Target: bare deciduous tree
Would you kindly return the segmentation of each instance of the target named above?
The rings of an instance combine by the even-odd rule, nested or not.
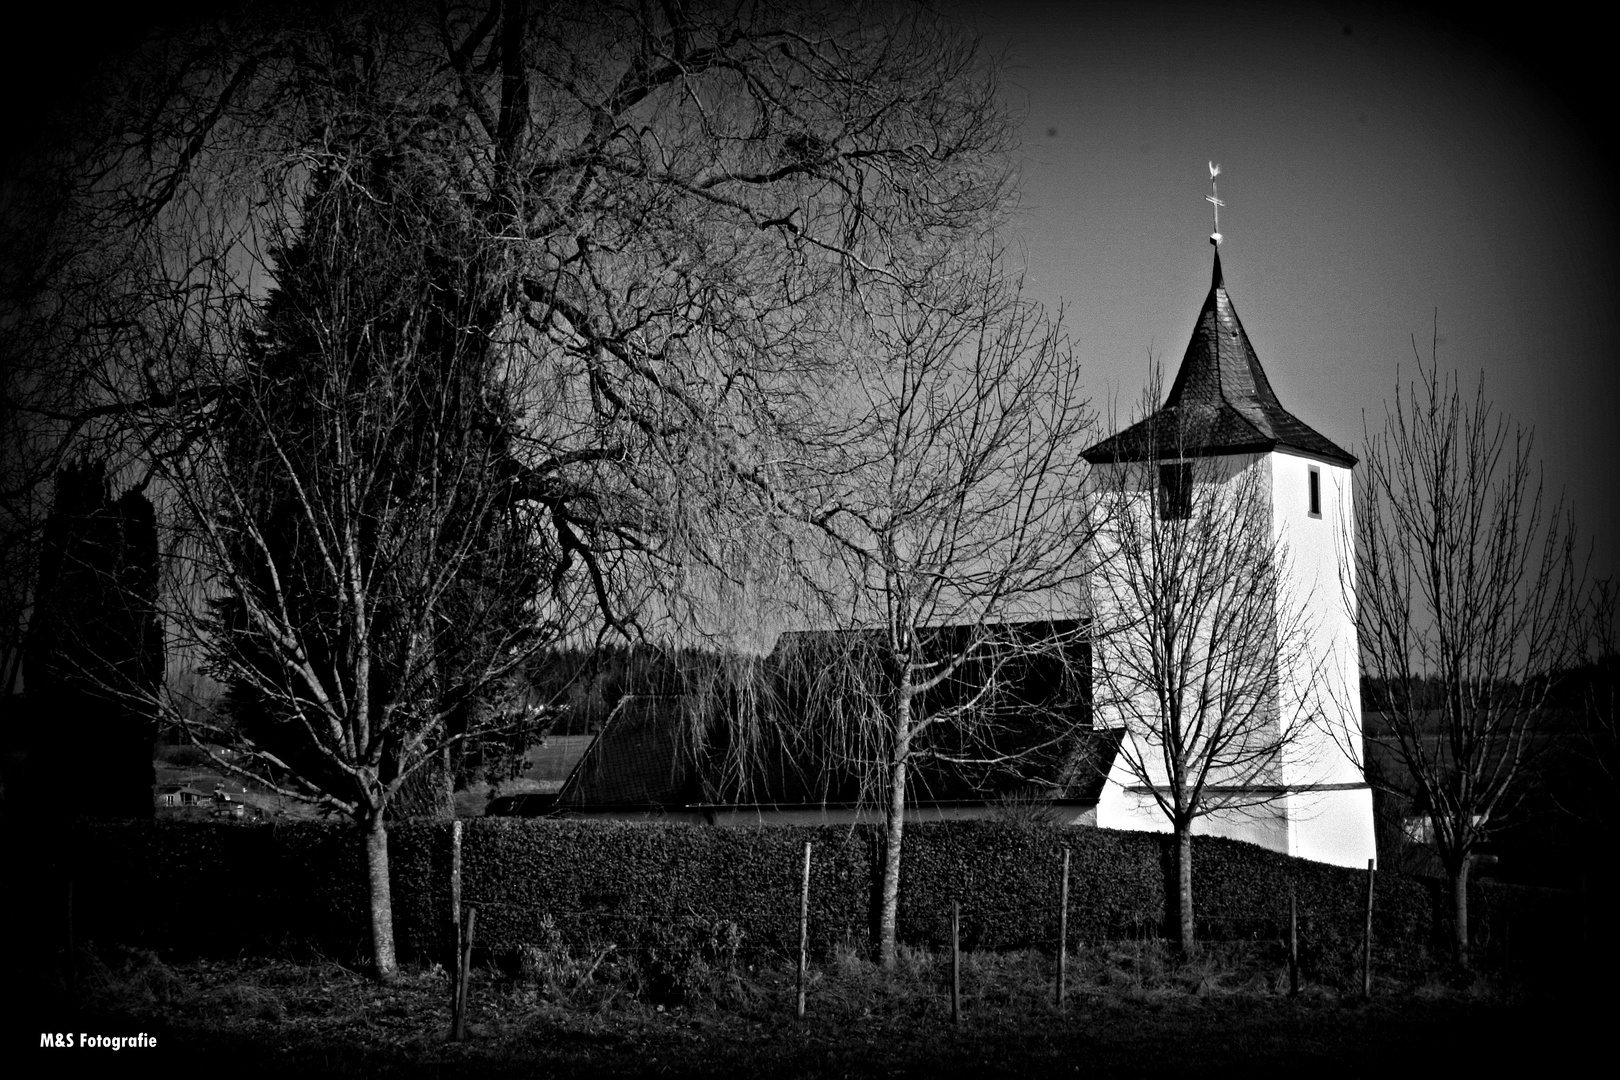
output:
[[[1079,654],[1079,552],[1088,534],[1080,491],[1086,468],[1080,454],[1094,434],[1094,419],[1061,328],[1026,297],[995,256],[961,248],[935,267],[928,290],[876,290],[855,347],[868,358],[846,396],[850,430],[820,507],[810,516],[827,550],[829,621],[853,630],[809,637],[818,684],[806,720],[821,727],[819,745],[861,776],[863,793],[881,806],[885,821],[878,946],[883,966],[894,965],[905,813],[916,767],[933,757],[967,769],[1005,764],[1012,749],[1000,732],[1005,725],[1037,723],[1042,734],[1022,733],[1020,747],[1060,742],[1084,721],[1083,708],[1074,700],[1035,719],[1025,683],[1043,663],[1078,684],[1078,673],[1065,670]]]
[[[1098,464],[1092,499],[1099,539],[1092,554],[1091,599],[1094,714],[1100,724],[1120,724],[1126,730],[1118,754],[1126,772],[1176,836],[1177,913],[1180,948],[1189,954],[1195,946],[1191,837],[1196,822],[1208,816],[1240,817],[1286,798],[1288,771],[1304,763],[1315,704],[1299,691],[1318,660],[1310,655],[1309,597],[1290,595],[1287,540],[1274,526],[1270,479],[1264,454],[1208,456],[1197,416],[1157,409],[1160,397],[1156,370],[1144,398],[1137,452]]]
[[[1366,737],[1395,763],[1382,779],[1428,818],[1430,840],[1451,882],[1455,959],[1468,963],[1468,882],[1471,856],[1520,796],[1555,680],[1578,656],[1582,573],[1571,524],[1562,506],[1547,504],[1533,457],[1531,434],[1495,413],[1481,386],[1467,402],[1454,375],[1418,358],[1419,380],[1399,391],[1379,435],[1369,434],[1356,515],[1355,572],[1359,636],[1371,718]]]
[[[242,741],[257,756],[230,766],[353,815],[369,837],[377,973],[391,972],[383,824],[400,783],[461,737],[456,710],[485,706],[524,649],[571,634],[638,633],[649,618],[696,609],[746,572],[763,523],[804,506],[841,434],[819,405],[842,386],[847,355],[829,347],[872,290],[925,288],[931,250],[983,225],[1006,195],[1009,124],[984,57],[958,27],[922,5],[529,3],[493,0],[486,4],[357,4],[291,13],[253,11],[154,40],[119,70],[97,109],[41,167],[60,182],[35,186],[30,221],[43,253],[7,279],[6,351],[28,375],[8,382],[7,420],[24,417],[30,462],[46,463],[93,439],[118,471],[145,478],[170,528],[171,616],[237,685],[238,717],[205,735]],[[679,588],[695,573],[706,578],[693,603]]]
[[[450,245],[404,175],[357,155],[320,183],[302,205],[297,238],[276,255],[277,282],[256,332],[239,351],[218,350],[220,397],[170,432],[153,464],[183,510],[177,518],[208,606],[173,614],[229,688],[230,722],[222,727],[187,718],[191,731],[250,751],[246,770],[285,794],[312,799],[353,819],[365,831],[374,956],[379,973],[393,969],[386,821],[413,774],[438,768],[469,739],[517,735],[531,715],[511,702],[514,676],[535,652],[574,631],[591,583],[568,573],[551,519],[562,514],[581,531],[597,524],[590,501],[548,488],[555,474],[527,468],[513,451],[513,409],[533,397],[510,381],[496,394],[486,342],[464,330],[481,299],[441,257]],[[595,553],[599,584],[609,562],[600,545]]]

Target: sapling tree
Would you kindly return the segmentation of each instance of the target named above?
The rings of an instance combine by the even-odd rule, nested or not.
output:
[[[807,515],[827,553],[824,585],[829,621],[841,631],[806,637],[807,664],[819,674],[805,719],[825,729],[816,745],[862,779],[862,792],[882,809],[884,857],[877,946],[885,968],[895,963],[900,874],[906,811],[917,766],[933,758],[967,768],[1003,764],[1012,746],[1000,729],[1034,721],[1042,731],[1015,740],[1020,753],[1062,741],[1086,720],[1075,691],[1063,707],[1037,708],[1022,699],[1032,667],[1063,669],[1079,662],[1082,627],[1072,616],[1079,598],[1080,558],[1090,526],[1080,495],[1086,467],[1080,455],[1096,431],[1061,325],[1029,300],[995,254],[964,248],[939,261],[928,290],[875,292],[855,347],[867,357],[845,399],[849,433],[815,511]],[[1078,687],[1078,671],[1057,676]]]
[[[1285,797],[1285,771],[1306,751],[1317,703],[1290,685],[1291,674],[1313,671],[1307,597],[1289,595],[1287,539],[1273,526],[1270,487],[1263,454],[1209,455],[1198,451],[1209,442],[1197,410],[1158,409],[1157,377],[1146,392],[1136,452],[1097,464],[1091,495],[1098,537],[1091,555],[1092,672],[1095,716],[1126,729],[1118,753],[1124,771],[1164,817],[1176,839],[1176,917],[1180,949],[1189,954],[1195,947],[1192,838],[1195,823],[1207,816],[1251,813]]]
[[[1366,741],[1380,746],[1397,768],[1383,770],[1382,781],[1427,816],[1431,841],[1450,882],[1455,959],[1468,963],[1468,879],[1473,854],[1521,797],[1558,676],[1577,660],[1582,646],[1582,569],[1568,512],[1546,498],[1532,451],[1532,435],[1497,413],[1481,385],[1469,401],[1456,376],[1418,358],[1418,380],[1402,388],[1386,408],[1384,429],[1368,435],[1356,513],[1354,593],[1370,721]]]

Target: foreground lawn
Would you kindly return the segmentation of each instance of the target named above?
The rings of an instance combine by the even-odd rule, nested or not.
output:
[[[1076,962],[1070,998],[1061,1014],[1051,999],[1051,959],[1035,954],[966,957],[962,1020],[950,1021],[948,962],[911,952],[893,976],[847,954],[815,969],[805,1021],[795,1019],[793,971],[784,967],[698,973],[681,1004],[656,1004],[674,996],[613,956],[532,958],[504,973],[486,968],[474,972],[467,1040],[449,1044],[448,979],[438,969],[410,969],[385,988],[338,964],[267,961],[165,963],[146,952],[83,957],[74,985],[50,988],[34,1001],[34,1031],[20,1030],[7,1057],[65,1069],[93,1055],[97,1071],[147,1071],[153,1066],[202,1067],[226,1076],[727,1077],[1060,1076],[1389,1076],[1480,1069],[1495,1075],[1517,1058],[1533,1055],[1538,1071],[1574,1066],[1612,1021],[1578,993],[1562,999],[1477,983],[1381,987],[1370,1002],[1314,986],[1290,1000],[1271,968],[1212,962],[1182,966],[1124,949]],[[155,1037],[154,1049],[40,1049],[39,1031]]]

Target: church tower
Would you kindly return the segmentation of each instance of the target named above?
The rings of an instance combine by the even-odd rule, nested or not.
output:
[[[1161,408],[1086,452],[1101,486],[1131,493],[1139,512],[1157,519],[1187,515],[1195,484],[1208,484],[1215,495],[1243,489],[1255,511],[1244,519],[1278,557],[1267,585],[1273,607],[1299,613],[1280,648],[1246,646],[1248,657],[1268,676],[1253,708],[1266,716],[1245,738],[1282,748],[1259,767],[1245,767],[1241,745],[1207,779],[1207,814],[1194,820],[1191,831],[1247,840],[1281,852],[1334,864],[1363,867],[1375,854],[1371,792],[1358,767],[1362,752],[1358,643],[1353,609],[1352,474],[1357,459],[1284,409],[1270,385],[1224,285],[1216,231],[1212,282],[1178,372]],[[1166,796],[1172,767],[1153,729],[1153,687],[1136,687],[1137,701],[1111,699],[1098,688],[1093,726],[1122,731],[1125,744],[1111,769],[1096,819],[1100,827],[1169,831]],[[1121,589],[1105,575],[1127,573],[1118,552],[1104,549],[1092,574],[1093,666],[1145,670],[1139,656],[1112,656],[1107,650],[1147,649],[1150,638],[1128,632],[1111,637],[1106,627],[1140,625],[1142,612],[1129,610],[1141,587]],[[1282,634],[1280,617],[1269,633]],[[1265,631],[1247,641],[1267,641]]]

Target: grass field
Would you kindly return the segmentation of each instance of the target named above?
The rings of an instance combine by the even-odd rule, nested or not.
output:
[[[153,760],[156,785],[186,785],[209,795],[220,786],[248,808],[247,818],[256,819],[255,811],[274,821],[321,820],[329,816],[307,802],[278,795],[263,786],[226,771],[210,760],[203,748],[185,745],[159,745]],[[497,795],[554,792],[560,788],[558,754],[547,752],[544,744],[531,752],[528,768],[520,775],[495,786],[482,779],[473,779],[454,796],[457,817],[471,818],[483,815],[490,800]],[[158,807],[156,816],[161,820],[208,820],[222,816],[218,805],[210,801],[198,807]]]
[[[257,784],[227,772],[211,761],[201,747],[164,745],[157,748],[153,762],[155,784],[160,785],[183,785],[208,795],[221,788],[231,794],[233,801],[244,805],[250,821],[262,817],[275,821],[320,820],[322,816],[318,809],[306,803],[281,796]],[[159,820],[209,820],[223,816],[222,805],[211,800],[200,805],[183,807],[158,807],[155,814]]]
[[[130,1072],[156,1063],[206,1068],[225,1076],[725,1077],[1142,1076],[1185,1075],[1318,1077],[1498,1074],[1517,1058],[1534,1055],[1538,1071],[1572,1069],[1610,1021],[1579,994],[1554,996],[1477,980],[1431,980],[1409,985],[1379,984],[1371,1001],[1314,986],[1292,1000],[1273,957],[1213,947],[1192,964],[1170,961],[1157,941],[1086,950],[1072,962],[1070,994],[1061,1013],[1052,1000],[1053,958],[1035,952],[964,956],[962,1019],[950,1021],[948,957],[906,950],[892,975],[845,949],[812,969],[806,1020],[794,1016],[794,972],[785,964],[688,971],[684,987],[660,986],[645,963],[607,949],[578,954],[536,950],[473,971],[467,1040],[449,1043],[448,976],[438,968],[410,968],[385,987],[338,963],[251,960],[167,962],[145,951],[81,952],[72,989],[61,983],[36,1000],[35,1030],[17,1034],[29,1059],[43,1065],[69,1052],[38,1047],[38,1030],[155,1036],[156,1049],[87,1052]]]

